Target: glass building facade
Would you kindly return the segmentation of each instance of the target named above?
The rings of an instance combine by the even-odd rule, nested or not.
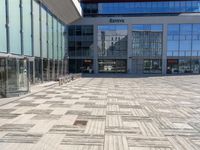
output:
[[[160,14],[161,13],[165,14],[168,13],[172,14],[173,13],[179,13],[188,12],[186,13],[200,12],[200,1],[198,0],[189,0],[185,1],[175,0],[173,1],[164,1],[138,2],[112,2],[100,3],[102,2],[96,3],[84,3],[82,4],[83,10],[85,16],[107,15],[113,15],[138,14],[149,14],[149,15],[158,13]]]
[[[169,57],[167,67],[168,68],[167,72],[170,73],[200,73],[200,66],[199,62],[200,50],[200,24],[169,24],[168,27],[168,45],[167,56]]]
[[[66,70],[65,49],[65,25],[55,16],[43,5],[34,0],[0,0],[0,68],[0,96],[7,97],[13,95],[18,95],[29,91],[29,82],[33,84],[36,83],[45,81],[54,80],[58,77],[65,74],[67,69]],[[58,70],[54,69],[58,67]]]
[[[145,73],[155,73],[161,74],[162,72],[162,60],[163,42],[163,38],[162,40],[163,34],[163,29],[162,25],[159,25],[142,24],[140,25],[133,25],[132,28],[132,44],[133,54],[134,68],[134,73],[138,74]]]
[[[70,58],[69,60],[70,72],[76,73],[79,72],[88,73],[92,71],[93,65],[93,59],[94,45],[93,47],[94,30],[92,25],[77,26],[73,26],[73,25],[68,27],[68,54]],[[74,59],[74,58],[78,58],[79,59]]]
[[[81,0],[83,13],[83,18],[73,23],[69,27],[69,36],[73,39],[69,39],[69,58],[72,59],[72,68],[78,72],[84,72],[79,68],[84,68],[85,64],[84,65],[85,54],[84,54],[78,50],[81,44],[76,42],[79,38],[70,35],[76,32],[79,34],[80,29],[85,26],[93,26],[93,36],[90,41],[93,45],[92,47],[93,51],[89,58],[92,63],[94,73],[117,73],[146,74],[195,74],[200,73],[200,34],[200,0],[155,0]]]

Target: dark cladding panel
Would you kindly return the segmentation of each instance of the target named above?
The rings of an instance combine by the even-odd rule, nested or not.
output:
[[[81,2],[86,3],[98,3],[105,2],[103,3],[109,2],[107,3],[112,2],[154,2],[158,1],[156,2],[161,1],[175,1],[173,0],[80,0]],[[175,0],[178,1],[184,1],[182,0]]]

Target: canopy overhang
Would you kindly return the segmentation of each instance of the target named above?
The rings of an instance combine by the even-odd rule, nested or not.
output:
[[[65,23],[68,24],[77,20],[82,16],[82,11],[81,6],[79,0],[38,0],[47,7],[48,7],[49,10],[56,16]]]

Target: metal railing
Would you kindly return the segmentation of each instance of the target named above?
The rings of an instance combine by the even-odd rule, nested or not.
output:
[[[76,79],[81,78],[82,74],[69,74],[65,76],[63,76],[58,78],[59,86],[64,85],[62,84],[68,83]]]

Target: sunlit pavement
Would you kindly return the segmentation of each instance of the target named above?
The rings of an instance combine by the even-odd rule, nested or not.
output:
[[[143,77],[133,78],[122,75],[123,79],[119,76],[99,77],[97,78],[93,77],[81,78],[62,86],[57,86],[2,106],[0,108],[0,150],[200,150],[200,76],[180,76],[158,77]]]

